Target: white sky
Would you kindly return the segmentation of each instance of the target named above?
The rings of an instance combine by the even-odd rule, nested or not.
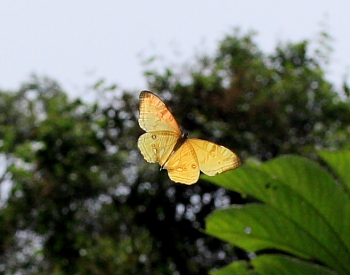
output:
[[[322,21],[327,23],[329,32],[334,39],[333,45],[334,49],[329,69],[328,78],[334,83],[339,86],[350,65],[350,2],[346,0],[290,1],[267,0],[263,1],[216,0],[164,1],[149,0],[145,1],[139,0],[118,1],[106,0],[62,0],[58,1],[36,0],[0,0],[0,89],[18,89],[21,83],[29,79],[31,73],[49,76],[59,81],[69,94],[76,96],[84,95],[84,89],[102,77],[107,79],[108,83],[116,83],[120,88],[140,90],[147,88],[142,73],[141,56],[159,55],[172,62],[190,61],[197,51],[215,52],[218,41],[236,27],[240,27],[243,33],[249,30],[255,30],[259,33],[255,38],[260,48],[270,53],[280,40],[298,42],[303,39],[316,39]]]

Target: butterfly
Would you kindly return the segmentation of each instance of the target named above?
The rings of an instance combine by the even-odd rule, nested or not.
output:
[[[167,169],[169,177],[172,181],[189,185],[197,182],[201,171],[210,176],[218,174],[237,167],[241,164],[237,155],[229,149],[209,141],[192,138],[187,138],[187,134],[182,131],[171,112],[160,98],[151,92],[143,90],[140,94],[140,107],[139,126],[147,132],[138,137],[138,146],[143,156],[147,162],[152,163],[158,162],[162,169]]]

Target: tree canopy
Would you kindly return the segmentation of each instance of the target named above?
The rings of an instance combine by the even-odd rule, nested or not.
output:
[[[0,222],[0,273],[8,274],[205,274],[213,268],[218,268],[237,260],[249,260],[249,253],[239,248],[233,247],[205,233],[205,219],[214,209],[234,203],[243,204],[253,199],[222,188],[203,180],[190,187],[171,182],[164,171],[159,171],[159,166],[146,163],[137,149],[137,138],[143,133],[138,124],[138,91],[121,91],[114,85],[108,86],[102,80],[92,87],[99,100],[94,103],[71,99],[55,80],[41,77],[34,77],[15,91],[0,91],[0,144],[2,167]],[[194,57],[193,62],[180,71],[169,68],[159,70],[144,68],[149,90],[163,98],[182,127],[193,137],[208,139],[232,149],[246,162],[259,162],[269,160],[284,154],[297,154],[318,161],[317,149],[349,149],[350,115],[349,100],[325,78],[325,65],[318,54],[322,49],[312,52],[309,41],[279,44],[273,52],[268,54],[261,51],[254,41],[254,35],[236,31],[225,36],[219,43],[215,53]]]

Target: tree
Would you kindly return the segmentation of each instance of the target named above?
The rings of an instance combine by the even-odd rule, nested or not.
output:
[[[93,87],[100,100],[93,104],[69,99],[64,91],[52,80],[34,78],[15,92],[1,92],[0,132],[1,152],[5,166],[2,184],[10,186],[11,192],[0,210],[1,250],[0,270],[7,274],[18,272],[33,274],[45,273],[56,274],[114,274],[202,274],[214,267],[220,267],[229,263],[235,258],[248,259],[247,253],[223,243],[203,232],[205,217],[216,208],[227,205],[232,201],[239,204],[247,201],[239,195],[203,181],[191,187],[172,183],[164,171],[159,172],[159,166],[145,163],[137,148],[137,137],[143,133],[138,124],[138,92],[119,91],[114,85],[109,86],[100,81]],[[253,157],[259,160],[267,160],[286,153],[296,153],[317,159],[316,148],[333,148],[348,147],[349,124],[348,101],[343,101],[326,80],[321,63],[308,51],[309,43],[305,41],[278,46],[273,54],[268,55],[261,52],[253,41],[252,34],[242,35],[236,32],[222,39],[214,56],[199,56],[189,70],[178,72],[166,67],[163,73],[151,69],[145,72],[150,89],[164,99],[182,126],[190,131],[190,135],[211,140],[234,150],[244,159]]]

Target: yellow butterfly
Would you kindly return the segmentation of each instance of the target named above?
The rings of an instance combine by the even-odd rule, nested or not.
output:
[[[161,169],[167,169],[170,179],[176,182],[187,184],[193,184],[197,182],[201,171],[210,176],[238,167],[240,163],[238,156],[227,148],[205,140],[191,138],[187,138],[187,134],[183,133],[170,111],[158,96],[148,91],[142,91],[140,94],[140,109],[139,126],[147,132],[140,136],[138,140],[138,146],[142,154],[147,162],[152,163],[158,162],[161,166]]]

